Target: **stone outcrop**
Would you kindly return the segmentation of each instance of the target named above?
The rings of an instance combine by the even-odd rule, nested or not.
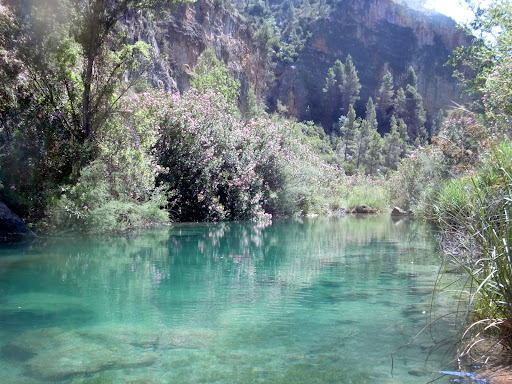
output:
[[[450,68],[445,66],[452,51],[457,47],[466,43],[466,35],[456,29],[456,24],[451,18],[435,13],[421,12],[389,0],[346,0],[339,3],[330,15],[315,22],[312,34],[306,46],[293,65],[281,67],[273,94],[274,102],[280,101],[287,106],[290,114],[300,119],[312,119],[320,122],[323,111],[323,99],[322,90],[328,70],[338,58],[343,61],[349,53],[357,69],[362,87],[359,111],[363,113],[368,97],[373,96],[385,71],[390,70],[393,74],[396,86],[402,86],[408,67],[412,65],[418,76],[418,90],[422,94],[427,115],[432,119],[440,108],[453,106],[453,101],[459,101],[459,90]]]
[[[221,58],[235,77],[240,80],[242,86],[241,93],[247,92],[250,83],[258,93],[267,86],[264,76],[265,59],[254,40],[250,23],[234,9],[226,8],[219,3],[211,0],[199,0],[195,2],[178,5],[175,10],[160,15],[153,21],[143,14],[133,14],[124,20],[124,24],[127,35],[131,37],[132,41],[145,41],[151,45],[155,53],[155,67],[151,75],[151,81],[155,86],[160,87],[172,92],[184,92],[190,87],[189,81],[200,54],[208,47],[214,48],[218,58]]]
[[[376,214],[380,212],[376,209],[366,205],[358,205],[360,206],[356,206],[352,211],[352,213],[361,214]]]
[[[407,211],[402,209],[398,207],[394,207],[392,211],[391,212],[391,216],[399,217],[404,216],[408,216],[412,214],[410,211]]]
[[[12,240],[20,238],[35,237],[35,235],[19,217],[14,213],[2,202],[0,202],[0,239],[8,240]]]

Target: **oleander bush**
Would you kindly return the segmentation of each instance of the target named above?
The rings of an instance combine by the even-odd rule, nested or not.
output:
[[[329,204],[325,201],[334,193],[336,180],[342,175],[340,170],[323,162],[314,152],[302,133],[298,124],[278,118],[271,119],[264,117],[244,121],[230,113],[230,107],[222,94],[207,90],[202,92],[193,89],[180,96],[160,94],[154,98],[154,102],[167,104],[159,110],[161,136],[156,146],[159,165],[169,171],[159,176],[159,181],[170,190],[169,206],[171,215],[175,220],[199,221],[267,219],[272,215],[287,215],[298,212],[305,213],[322,210]]]

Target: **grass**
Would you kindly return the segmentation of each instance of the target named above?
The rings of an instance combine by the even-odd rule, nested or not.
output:
[[[358,174],[351,176],[347,176],[341,188],[341,197],[343,201],[343,205],[349,210],[361,205],[366,205],[371,207],[380,211],[384,211],[390,207],[390,196],[388,184],[386,182],[379,180],[374,180],[369,176]]]
[[[471,177],[463,178],[449,182],[433,197],[432,212],[445,233],[467,239],[468,243],[459,245],[462,251],[452,253],[453,258],[469,277],[471,297],[469,302],[470,310],[469,324],[464,335],[461,356],[471,356],[477,345],[490,338],[496,340],[495,346],[502,346],[508,351],[512,350],[512,170],[512,143],[507,142],[493,149],[492,154],[485,162],[481,170]],[[472,250],[472,254],[468,255],[468,250]]]

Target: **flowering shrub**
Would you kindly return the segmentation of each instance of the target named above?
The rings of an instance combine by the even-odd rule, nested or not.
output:
[[[246,122],[230,113],[230,107],[220,93],[192,90],[182,95],[172,95],[159,91],[133,95],[124,102],[118,114],[112,116],[102,130],[98,132],[98,157],[83,169],[77,183],[62,188],[62,195],[52,203],[48,225],[77,229],[88,232],[99,232],[124,229],[169,220],[162,208],[167,207],[173,219],[190,221],[251,220],[269,220],[273,214],[311,213],[325,210],[338,196],[342,172],[336,167],[324,163],[311,147],[299,124],[280,119],[257,118]]]
[[[301,139],[302,134],[290,122],[260,118],[244,122],[229,113],[229,107],[222,95],[211,91],[199,92],[193,89],[181,96],[160,94],[156,95],[152,102],[160,106],[159,112],[161,136],[156,147],[160,166],[169,170],[158,178],[171,190],[170,208],[172,216],[179,220],[217,220],[268,219],[272,213],[289,213],[302,209],[309,209],[308,200],[313,200],[312,193],[322,193],[322,188],[333,179],[335,170],[323,163]]]
[[[490,134],[484,127],[476,114],[466,109],[458,108],[451,111],[448,116],[439,135],[432,138],[432,143],[442,151],[446,159],[447,165],[451,167],[450,171],[459,174],[471,169],[479,160],[479,155],[481,151],[489,145]]]

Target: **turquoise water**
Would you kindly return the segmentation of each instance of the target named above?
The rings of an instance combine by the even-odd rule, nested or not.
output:
[[[275,222],[271,224],[242,223],[178,224],[171,228],[150,230],[119,237],[42,239],[31,245],[3,246],[0,250],[0,370],[2,383],[406,383],[425,383],[437,377],[438,370],[449,368],[452,326],[447,316],[417,337],[413,338],[433,317],[448,312],[453,305],[452,297],[437,299],[434,313],[429,300],[442,258],[435,250],[435,239],[428,229],[417,223],[405,221],[394,222],[388,217],[346,218]],[[436,383],[448,383],[446,377]]]

